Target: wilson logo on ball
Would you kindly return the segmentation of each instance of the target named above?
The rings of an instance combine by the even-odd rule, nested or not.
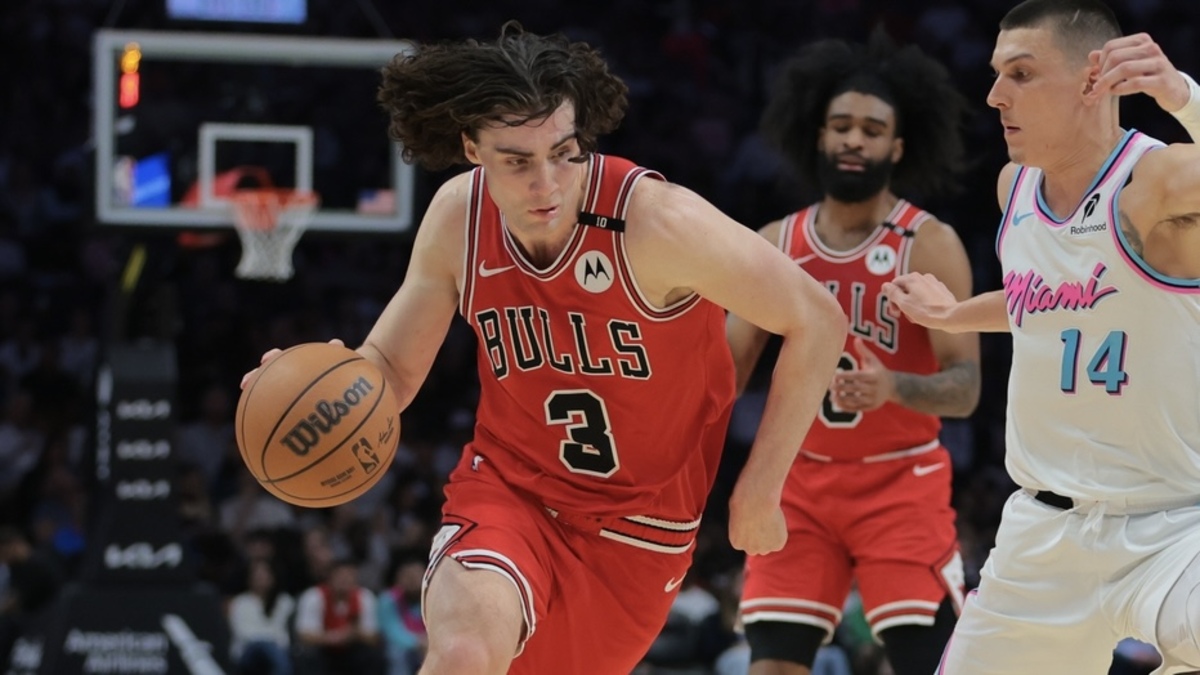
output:
[[[338,423],[374,389],[366,377],[361,377],[342,393],[342,399],[331,402],[323,399],[317,403],[312,413],[298,423],[286,434],[279,441],[298,456],[306,456],[318,442],[322,435],[328,434]]]

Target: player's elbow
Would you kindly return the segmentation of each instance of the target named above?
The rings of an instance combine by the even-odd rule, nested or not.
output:
[[[958,395],[952,397],[952,403],[942,416],[949,418],[966,418],[972,415],[978,406],[981,394],[981,378],[979,365],[977,361],[972,360],[958,363],[953,366],[957,373],[960,384]]]
[[[837,353],[840,354],[849,328],[848,320],[840,304],[832,294],[827,292],[823,288],[818,292],[813,294],[803,330],[815,339],[835,345]]]

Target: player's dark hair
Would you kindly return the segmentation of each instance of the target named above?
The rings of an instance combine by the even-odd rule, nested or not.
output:
[[[898,47],[883,31],[877,30],[866,45],[831,39],[814,42],[804,47],[784,65],[760,124],[766,139],[780,149],[806,184],[818,185],[818,139],[831,99],[850,90],[877,96],[893,107],[898,137],[905,139],[904,154],[895,167],[891,179],[891,188],[899,193],[924,195],[956,189],[956,178],[965,166],[962,132],[967,110],[966,98],[956,89],[946,68],[914,46]]]
[[[512,20],[503,26],[499,38],[493,42],[469,41],[415,46],[413,53],[399,53],[382,71],[383,80],[377,98],[390,117],[389,136],[403,145],[404,158],[435,170],[466,162],[462,145],[462,132],[474,139],[482,126],[507,123],[514,126],[550,116],[565,100],[574,103],[577,140],[585,153],[595,149],[598,137],[615,129],[627,111],[627,86],[609,70],[597,50],[583,42],[570,42],[563,35],[541,36],[526,32]]]
[[[1107,5],[1099,0],[1026,0],[1010,10],[1000,22],[1000,30],[1010,30],[1024,28],[1050,28],[1063,51],[1077,60],[1087,58],[1089,52],[1100,49],[1107,41],[1122,36],[1122,30],[1114,13]]]

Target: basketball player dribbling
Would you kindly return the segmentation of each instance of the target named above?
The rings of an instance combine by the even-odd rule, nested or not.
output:
[[[407,157],[435,169],[468,162],[477,167],[446,182],[435,196],[418,231],[406,279],[358,351],[382,369],[404,407],[416,396],[457,309],[477,331],[481,393],[475,432],[446,488],[442,529],[433,545],[424,602],[430,648],[421,673],[630,673],[662,627],[690,561],[701,512],[716,471],[734,392],[733,367],[725,337],[723,307],[784,338],[777,376],[755,444],[730,500],[729,540],[750,555],[778,550],[787,538],[780,500],[784,477],[832,376],[848,324],[830,294],[784,255],[699,197],[626,160],[594,153],[597,136],[616,128],[626,107],[626,87],[587,44],[536,36],[509,25],[496,42],[426,45],[384,67],[380,99]]]
[[[830,290],[851,320],[839,370],[788,478],[783,502],[790,533],[783,551],[748,558],[740,611],[751,653],[750,675],[802,675],[811,672],[819,646],[832,637],[853,582],[859,588],[866,617],[897,675],[930,675],[935,669],[956,620],[964,590],[951,497],[952,470],[949,452],[939,443],[940,417],[965,417],[974,410],[980,391],[978,335],[933,332],[904,319],[879,295],[883,283],[910,270],[932,273],[962,298],[970,297],[973,279],[966,252],[954,230],[896,193],[937,194],[953,184],[964,158],[960,131],[966,106],[945,68],[913,47],[898,49],[880,32],[865,46],[830,39],[808,45],[788,63],[764,115],[763,133],[783,150],[804,182],[821,187],[823,200],[764,227],[760,232]],[[732,316],[727,329],[741,385],[748,379],[769,337],[763,330]]]
[[[977,592],[968,599],[938,672],[962,675],[1107,672],[1114,644],[1128,636],[1155,645],[1165,658],[1159,674],[1200,670],[1200,387],[1200,151],[1192,144],[1165,145],[1118,124],[1118,96],[1145,92],[1179,119],[1195,139],[1200,112],[1200,88],[1174,68],[1147,35],[1123,36],[1110,9],[1097,0],[1027,0],[1011,10],[1001,22],[992,62],[997,74],[987,102],[999,111],[1011,162],[1002,171],[996,189],[1003,214],[997,245],[1005,288],[961,302],[929,276],[908,275],[885,287],[885,292],[913,321],[945,331],[1011,331],[1013,342],[1006,439],[1008,472],[1021,488],[1009,498]]]

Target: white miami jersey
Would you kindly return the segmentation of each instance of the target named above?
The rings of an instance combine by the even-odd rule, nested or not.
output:
[[[1006,435],[1008,472],[1019,485],[1085,500],[1117,500],[1135,504],[1200,496],[1200,279],[1173,279],[1156,272],[1131,248],[1120,227],[1120,193],[1140,157],[1164,144],[1140,133],[1129,130],[1115,148],[1076,208],[1062,219],[1053,214],[1042,199],[1042,170],[1023,166],[1017,172],[997,239],[1013,345]]]

